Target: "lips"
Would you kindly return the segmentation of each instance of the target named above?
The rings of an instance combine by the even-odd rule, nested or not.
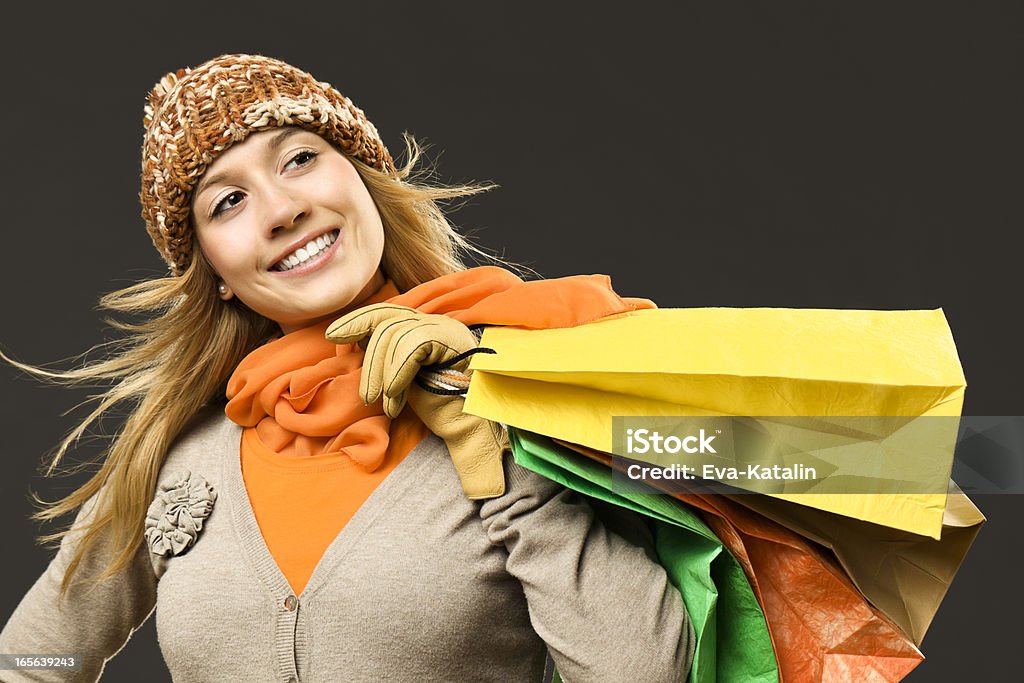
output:
[[[340,229],[335,228],[319,235],[310,238],[304,242],[293,246],[291,251],[277,261],[269,270],[277,272],[288,272],[320,259],[328,253],[333,245],[340,236]]]

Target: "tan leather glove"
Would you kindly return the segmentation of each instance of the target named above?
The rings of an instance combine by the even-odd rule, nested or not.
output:
[[[408,394],[408,403],[429,429],[445,441],[467,498],[476,500],[502,496],[506,490],[502,460],[504,452],[511,449],[504,426],[486,419],[463,412],[464,398],[460,396],[437,395],[417,386],[412,386]]]
[[[383,393],[385,414],[396,418],[408,399],[412,408],[429,429],[446,442],[464,491],[470,500],[501,496],[505,489],[502,456],[509,446],[505,428],[488,420],[463,412],[464,397],[456,395],[440,395],[412,383],[422,367],[448,362],[477,346],[476,337],[465,325],[447,316],[422,313],[405,307],[385,303],[372,305],[353,312],[333,322],[326,331],[325,338],[336,343],[353,343],[368,337],[360,383],[360,398],[367,404],[374,403]],[[467,357],[452,367],[457,373],[467,367],[469,362]],[[439,375],[432,375],[436,387]]]
[[[325,333],[326,339],[339,344],[356,342],[368,337],[359,390],[361,399],[368,405],[373,403],[384,393],[384,412],[393,419],[399,415],[406,402],[406,392],[422,366],[446,362],[477,346],[476,336],[463,324],[447,316],[422,313],[411,308],[385,303],[368,306],[352,312],[333,322]],[[469,366],[467,358],[460,366]]]

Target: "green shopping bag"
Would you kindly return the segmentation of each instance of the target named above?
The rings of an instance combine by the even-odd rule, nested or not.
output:
[[[689,680],[695,683],[730,682],[777,683],[779,679],[777,664],[763,612],[740,565],[714,534],[688,506],[667,496],[651,493],[613,492],[610,469],[559,445],[543,436],[509,426],[509,435],[515,461],[520,465],[585,495],[632,510],[655,520],[655,550],[672,583],[680,592],[694,627],[696,646]],[[561,681],[556,671],[554,681]]]

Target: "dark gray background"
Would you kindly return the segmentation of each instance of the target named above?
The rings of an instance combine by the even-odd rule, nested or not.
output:
[[[689,2],[666,6],[637,2],[565,10],[556,3],[423,3],[406,7],[337,2],[320,8],[305,3],[260,12],[249,3],[223,10],[165,3],[111,17],[39,3],[6,17],[0,48],[3,65],[3,186],[2,349],[38,364],[70,357],[111,336],[93,308],[99,294],[163,271],[138,218],[137,191],[142,104],[150,87],[165,72],[230,51],[259,52],[287,60],[336,85],[366,111],[396,154],[405,129],[434,144],[441,180],[492,180],[503,186],[456,213],[456,221],[484,245],[549,276],[608,272],[620,294],[653,297],[662,307],[757,306],[902,309],[943,307],[953,330],[968,380],[967,414],[1018,415],[1022,413],[1019,247],[1022,140],[1022,14],[1019,3],[953,3]],[[927,657],[910,681],[1005,680],[1019,670],[1024,594],[1020,586],[1022,496],[986,496],[976,501],[989,518],[922,647]],[[4,620],[46,564],[48,554],[33,546],[27,491],[67,492],[73,480],[44,481],[34,467],[74,421],[61,413],[88,394],[44,387],[0,367],[5,536],[0,615]],[[106,681],[130,681],[164,670],[151,622],[109,666]],[[95,453],[85,444],[75,459]]]

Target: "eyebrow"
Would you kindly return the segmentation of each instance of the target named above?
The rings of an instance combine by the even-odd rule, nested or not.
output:
[[[303,132],[303,129],[293,126],[287,126],[272,136],[268,144],[268,151],[276,151],[287,139],[293,135]],[[229,174],[225,173],[218,173],[211,176],[204,177],[197,189],[194,196],[198,198],[209,186],[216,184],[225,180]]]

